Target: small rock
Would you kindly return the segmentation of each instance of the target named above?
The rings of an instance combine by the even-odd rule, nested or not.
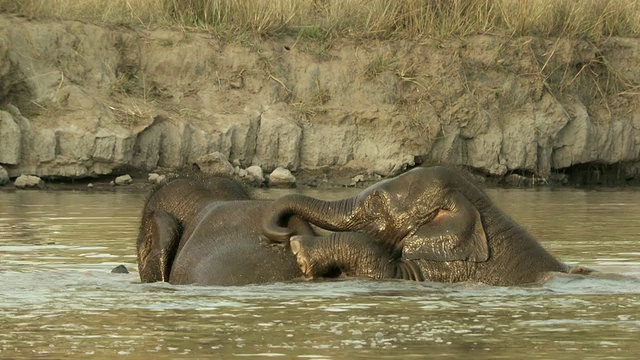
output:
[[[234,168],[228,160],[226,156],[219,152],[213,152],[200,157],[196,160],[196,164],[200,170],[202,172],[209,175],[217,175],[230,176],[234,174]]]
[[[92,189],[94,187],[93,183],[88,183],[87,186],[87,188]]]
[[[351,179],[351,183],[350,185],[351,187],[355,187],[358,183],[360,183],[364,182],[365,178],[365,176],[363,175],[356,175]]]
[[[113,180],[109,182],[111,183],[108,183],[112,186],[115,186],[116,185],[114,181]]]
[[[157,179],[160,175],[156,173],[149,173],[148,176],[148,181],[151,183],[157,183]]]
[[[261,167],[256,165],[255,165],[248,167],[246,170],[249,181],[258,184],[260,184],[264,182],[264,176],[263,171]]]
[[[238,169],[237,173],[238,177],[242,178],[246,178],[248,175],[248,174],[247,170],[243,169]]]
[[[129,272],[125,265],[119,265],[115,267],[111,270],[111,273],[126,274],[130,273]]]
[[[232,162],[232,165],[235,167],[240,167],[241,165],[240,161],[238,159],[234,159]]]
[[[155,184],[159,184],[165,181],[166,180],[166,176],[164,175],[160,175],[156,173],[149,173],[148,176],[148,181],[151,183]]]
[[[42,187],[42,180],[38,176],[26,175],[24,175],[24,174],[15,179],[14,186],[21,189],[35,187]]]
[[[287,169],[281,167],[277,167],[269,176],[269,187],[294,187],[296,179],[291,172]]]
[[[1,165],[0,167],[0,186],[10,183],[10,179],[7,171]]]
[[[120,186],[124,185],[128,185],[132,183],[133,181],[130,175],[126,174],[127,175],[124,175],[116,177],[115,182],[116,185],[120,185]]]

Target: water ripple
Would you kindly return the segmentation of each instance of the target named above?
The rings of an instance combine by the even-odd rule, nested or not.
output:
[[[544,284],[516,287],[496,287],[472,283],[450,284],[362,280],[311,282],[305,281],[232,287],[174,286],[166,283],[140,284],[135,268],[135,242],[139,213],[145,195],[29,192],[0,193],[0,315],[4,331],[0,333],[0,355],[11,359],[51,358],[107,358],[120,357],[169,359],[222,357],[338,359],[351,358],[470,357],[481,358],[561,358],[594,357],[637,358],[640,354],[638,342],[640,323],[640,223],[636,218],[640,210],[640,192],[613,192],[489,190],[496,202],[563,260],[600,269],[603,273],[593,276],[555,276]],[[132,274],[110,274],[110,269],[124,263]]]

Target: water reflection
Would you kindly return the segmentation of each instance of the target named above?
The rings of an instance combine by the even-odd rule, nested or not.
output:
[[[137,274],[111,274],[109,269],[120,263],[135,271],[135,236],[144,194],[51,192],[28,191],[0,193],[0,316],[3,330],[0,334],[0,357],[10,359],[113,357],[143,358],[270,357],[339,359],[350,358],[458,357],[551,358],[605,357],[634,358],[640,355],[640,281],[640,225],[636,217],[640,210],[640,192],[496,190],[487,191],[499,205],[561,259],[629,276],[625,277],[557,277],[540,286],[494,287],[478,284],[439,284],[396,281],[375,282],[359,280],[331,282],[303,282],[234,287],[173,286],[166,284],[139,284]],[[314,194],[324,198],[338,198],[354,193],[350,191]],[[260,192],[263,197],[279,196],[281,192]]]

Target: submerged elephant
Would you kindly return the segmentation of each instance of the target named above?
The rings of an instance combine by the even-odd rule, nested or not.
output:
[[[170,181],[153,191],[144,206],[137,243],[137,255],[140,278],[142,282],[166,281],[175,284],[236,285],[289,280],[302,277],[302,273],[294,255],[287,244],[276,244],[267,240],[261,233],[261,220],[269,212],[271,201],[253,200],[242,185],[231,179],[223,178],[199,179],[182,178]],[[317,235],[307,223],[294,216],[288,218],[284,225],[291,234],[306,235]]]
[[[274,201],[272,214],[262,223],[265,235],[274,241],[285,242],[289,241],[306,277],[318,277],[330,272],[340,271],[346,275],[376,278],[396,278],[445,282],[475,281],[496,285],[511,285],[537,282],[550,272],[569,272],[570,268],[553,257],[529,234],[494,205],[486,195],[459,173],[443,167],[414,169],[396,177],[373,185],[354,197],[335,201],[324,201],[297,194],[288,195]],[[321,228],[338,232],[327,235],[294,235],[284,222],[290,216],[297,216]]]

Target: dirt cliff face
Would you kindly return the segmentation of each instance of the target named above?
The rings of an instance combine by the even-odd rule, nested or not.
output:
[[[599,45],[580,40],[477,36],[447,40],[347,42],[288,38],[259,40],[242,39],[226,42],[204,32],[110,28],[72,21],[36,21],[0,16],[0,163],[12,178],[22,173],[50,177],[84,177],[118,173],[125,169],[187,169],[201,156],[218,151],[242,167],[257,165],[268,171],[280,166],[293,170],[346,170],[391,175],[418,164],[440,163],[465,166],[492,176],[524,175],[529,178],[603,182],[609,173],[619,181],[640,179],[640,121],[638,84],[640,80],[640,39],[611,38]]]

